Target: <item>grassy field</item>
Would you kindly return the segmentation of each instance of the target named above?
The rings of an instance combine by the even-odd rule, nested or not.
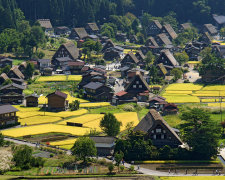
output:
[[[10,129],[6,130],[2,130],[1,133],[6,136],[15,137],[21,137],[31,135],[43,134],[55,132],[62,133],[67,133],[78,136],[82,136],[89,132],[90,129],[88,128],[75,127],[67,126],[52,124],[43,124],[45,125],[40,125],[25,127]]]

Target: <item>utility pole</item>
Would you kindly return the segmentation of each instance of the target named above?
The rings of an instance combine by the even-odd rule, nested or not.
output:
[[[219,95],[220,107],[221,121],[222,123],[222,105],[221,107],[222,103],[221,105],[222,101],[221,92],[219,89]]]

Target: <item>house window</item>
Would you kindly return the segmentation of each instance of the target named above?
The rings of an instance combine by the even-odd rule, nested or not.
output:
[[[139,88],[142,88],[142,85],[139,85]]]
[[[164,131],[163,129],[163,133],[166,133],[165,129]]]
[[[164,135],[162,133],[161,138],[162,139],[164,139]]]
[[[156,129],[156,133],[161,133],[161,129]]]
[[[136,88],[136,85],[133,85],[133,88]]]
[[[139,81],[136,81],[136,84],[139,84]]]
[[[155,136],[154,134],[153,139],[156,139],[156,135]]]
[[[154,133],[154,130],[150,131],[153,133]]]
[[[156,135],[156,139],[161,139],[161,134],[157,134],[159,135]]]

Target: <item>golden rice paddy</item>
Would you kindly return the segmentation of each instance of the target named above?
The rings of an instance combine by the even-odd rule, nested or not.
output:
[[[85,135],[91,129],[87,128],[84,128],[67,126],[52,124],[45,124],[43,125],[30,126],[26,127],[16,128],[6,130],[2,130],[1,133],[6,136],[15,137],[19,137],[31,135],[36,135],[41,134],[52,133],[56,132],[57,133],[66,133],[74,135],[81,136]]]

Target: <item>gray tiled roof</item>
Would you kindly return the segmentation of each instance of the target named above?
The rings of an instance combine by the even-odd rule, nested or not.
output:
[[[10,113],[20,111],[14,107],[10,105],[1,105],[0,108],[0,114]]]

